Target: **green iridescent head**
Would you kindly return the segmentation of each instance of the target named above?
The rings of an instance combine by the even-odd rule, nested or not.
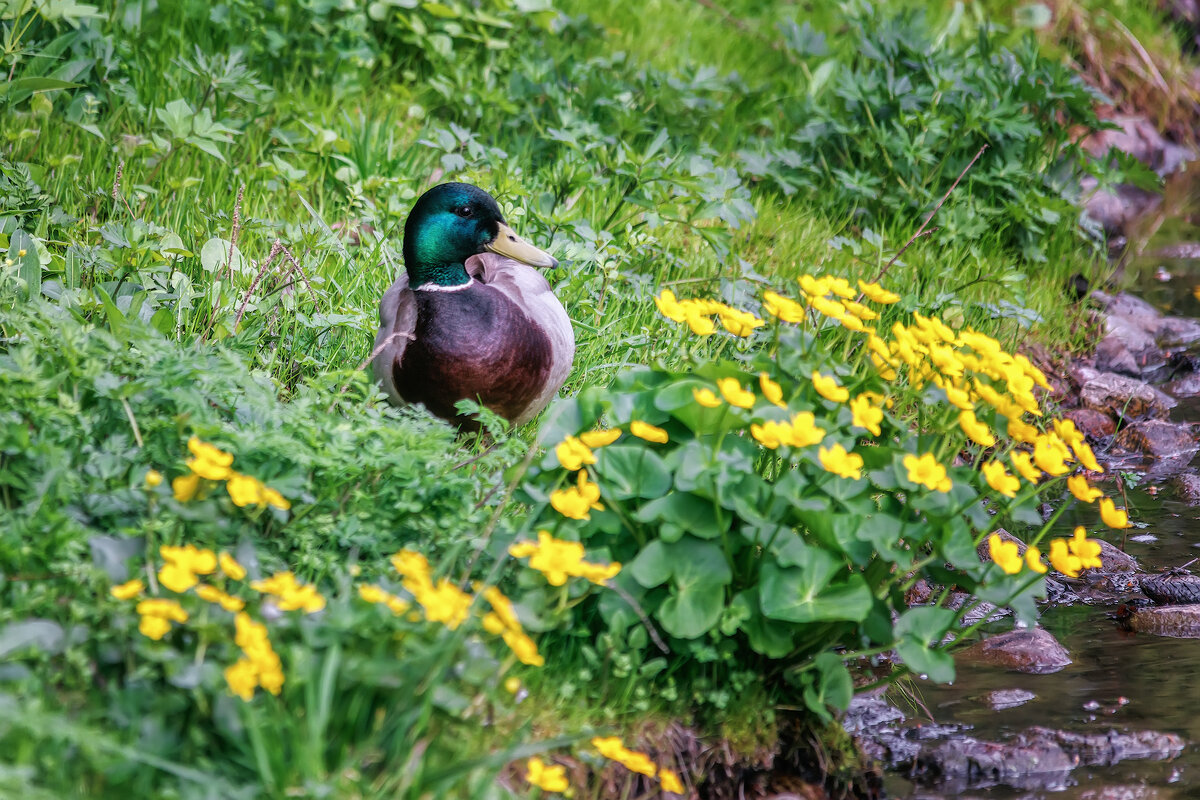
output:
[[[471,256],[488,251],[494,252],[536,267],[554,267],[558,262],[549,255],[520,239],[505,222],[501,211],[494,198],[479,188],[466,183],[445,183],[432,188],[418,199],[406,221],[403,244],[403,252],[410,285],[414,288],[426,284],[455,287],[469,281],[464,264]]]

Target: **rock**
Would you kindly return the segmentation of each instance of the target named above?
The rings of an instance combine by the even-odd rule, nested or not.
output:
[[[1131,223],[1158,207],[1162,201],[1162,196],[1127,184],[1121,184],[1111,189],[1099,190],[1098,181],[1090,176],[1086,176],[1080,180],[1080,193],[1084,200],[1084,210],[1087,216],[1100,225],[1109,236],[1122,236]]]
[[[1142,368],[1137,357],[1133,354],[1120,338],[1111,335],[1105,337],[1097,344],[1095,353],[1096,367],[1107,372],[1117,373],[1133,377],[1140,377],[1142,373]],[[1147,364],[1152,359],[1147,358]]]
[[[1176,404],[1175,400],[1141,381],[1111,373],[1103,373],[1081,386],[1080,398],[1082,406],[1106,413],[1112,417],[1129,421],[1147,418],[1165,418]]]
[[[1132,759],[1154,759],[1159,760],[1173,758],[1181,753],[1186,743],[1179,735],[1149,730],[1143,730],[1124,733],[1113,730],[1103,733],[1079,733],[1035,727],[1029,729],[1025,735],[1040,738],[1047,738],[1057,743],[1066,751],[1079,759],[1082,764],[1090,766],[1106,766]]]
[[[1154,787],[1138,785],[1121,786],[1106,786],[1094,789],[1084,790],[1077,795],[1077,800],[1166,800],[1168,796],[1159,789]]]
[[[1200,395],[1200,374],[1191,374],[1165,384],[1161,387],[1164,392],[1175,398],[1184,398]]]
[[[1168,141],[1145,115],[1123,114],[1114,114],[1109,121],[1116,124],[1117,128],[1098,131],[1083,140],[1081,146],[1094,156],[1101,158],[1114,148],[1133,156],[1162,176],[1176,172],[1196,156],[1191,150]]]
[[[921,777],[979,785],[1007,784],[1024,788],[1032,788],[1040,783],[1062,782],[1078,762],[1054,742],[1039,740],[1028,742],[1018,741],[1007,743],[983,741],[968,737],[962,738],[939,742],[936,746],[923,750],[918,758],[916,771]],[[1042,780],[1034,782],[1027,780],[1032,776],[1039,776]]]
[[[1156,333],[1156,337],[1160,347],[1183,347],[1200,340],[1200,321],[1191,318],[1177,317],[1172,316],[1160,318]]]
[[[1068,367],[1068,373],[1071,379],[1076,385],[1081,387],[1090,381],[1095,379],[1103,373],[1088,365],[1077,362]]]
[[[1147,301],[1133,295],[1123,292],[1111,296],[1097,289],[1091,296],[1094,301],[1104,308],[1108,314],[1139,320],[1156,320],[1162,316],[1161,312]]]
[[[1190,472],[1174,476],[1172,483],[1180,500],[1190,506],[1200,505],[1200,475]]]
[[[1027,673],[1042,674],[1056,672],[1072,663],[1068,652],[1050,633],[1039,627],[1029,629],[1017,629],[991,637],[975,644],[962,651],[960,655],[963,659],[992,666],[996,666]]]
[[[1172,259],[1200,259],[1200,243],[1181,243],[1162,247],[1155,254],[1156,257]]]
[[[1034,693],[1023,689],[1008,689],[1006,690],[995,690],[988,693],[987,700],[989,707],[996,711],[1019,706],[1037,697]]]
[[[1136,377],[1144,371],[1157,368],[1166,362],[1166,357],[1157,344],[1156,334],[1161,322],[1157,317],[1138,318],[1110,313],[1105,319],[1105,327],[1108,333],[1096,347],[1096,366],[1100,371],[1119,372]]]
[[[1138,453],[1158,459],[1190,459],[1200,447],[1197,442],[1191,426],[1184,423],[1174,423],[1159,419],[1151,419],[1133,423],[1121,430],[1113,441],[1113,450]]]
[[[1132,609],[1125,621],[1127,626],[1136,632],[1177,638],[1200,638],[1200,605],[1183,605],[1171,606],[1167,605]]]
[[[1094,442],[1101,442],[1114,434],[1116,429],[1115,421],[1105,413],[1094,409],[1084,408],[1066,410],[1064,417],[1074,422],[1078,430],[1082,432],[1087,438]]]
[[[1135,572],[1138,568],[1138,563],[1136,559],[1103,539],[1093,538],[1089,540],[1098,543],[1101,548],[1100,557],[1102,564],[1099,570],[1093,569],[1084,572],[1102,571],[1110,573],[1124,573]]]

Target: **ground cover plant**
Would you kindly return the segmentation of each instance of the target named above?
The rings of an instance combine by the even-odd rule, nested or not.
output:
[[[923,576],[1031,616],[1046,564],[1070,574],[1096,556],[1087,533],[1047,544],[1036,501],[1093,502],[1087,446],[1033,395],[1042,374],[1013,348],[1031,334],[1063,347],[1080,343],[1083,314],[1065,295],[1069,275],[1101,276],[1095,232],[1079,221],[1072,190],[1080,174],[1108,172],[1076,149],[1073,126],[1096,127],[1095,94],[1026,36],[943,15],[848,4],[802,20],[789,8],[730,7],[741,27],[697,5],[527,1],[307,4],[117,2],[110,7],[12,0],[0,6],[0,253],[0,415],[0,788],[19,796],[520,796],[621,784],[629,791],[688,792],[706,776],[629,738],[646,719],[679,718],[707,732],[783,702],[829,720],[853,691],[846,663],[897,649],[908,668],[943,681],[954,673],[942,637],[963,638],[962,609],[903,607],[903,588]],[[390,409],[365,373],[380,295],[400,266],[400,231],[411,200],[439,179],[473,181],[497,195],[512,226],[563,262],[550,278],[574,322],[580,350],[563,401],[520,432],[489,423],[491,450],[417,411]],[[1026,557],[989,535],[999,525],[1031,533]],[[923,237],[900,250],[984,146]],[[1099,506],[1107,525],[1127,523],[1111,504]]]

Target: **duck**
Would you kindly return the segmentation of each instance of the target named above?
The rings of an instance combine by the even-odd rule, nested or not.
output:
[[[420,405],[464,431],[479,430],[478,420],[455,409],[459,401],[471,398],[517,427],[529,421],[545,408],[569,376],[576,346],[570,319],[540,269],[557,267],[558,260],[518,236],[506,221],[496,199],[479,187],[464,183],[443,183],[428,190],[417,200],[405,222],[402,249],[405,269],[381,298],[380,324],[372,359],[375,376],[393,405]]]

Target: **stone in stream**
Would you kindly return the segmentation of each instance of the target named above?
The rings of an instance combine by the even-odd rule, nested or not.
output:
[[[1050,633],[1040,627],[1026,629],[1015,629],[978,642],[960,652],[959,657],[963,660],[1027,673],[1040,674],[1056,672],[1072,663],[1068,652]]]
[[[1097,344],[1095,355],[1097,369],[1107,372],[1115,372],[1136,378],[1146,371],[1156,369],[1166,363],[1166,356],[1159,347],[1154,332],[1157,327],[1157,320],[1148,321],[1155,326],[1147,329],[1137,321],[1124,316],[1108,315],[1105,319],[1106,336]]]
[[[1035,693],[1022,689],[1009,689],[1005,690],[993,690],[987,694],[987,703],[992,710],[1002,710],[1017,707],[1036,698]]]
[[[1180,398],[1194,397],[1200,394],[1200,374],[1193,373],[1167,383],[1162,385],[1162,390],[1173,397]]]
[[[1084,384],[1081,389],[1080,398],[1082,405],[1128,422],[1148,418],[1165,419],[1176,404],[1174,399],[1141,381],[1111,373],[1102,373]]]
[[[1200,321],[1188,317],[1163,317],[1159,322],[1156,332],[1159,346],[1170,348],[1186,346],[1200,340]]]
[[[1064,412],[1064,417],[1074,422],[1078,430],[1084,434],[1090,441],[1097,442],[1105,440],[1116,432],[1115,420],[1107,414],[1094,409],[1084,408],[1077,408]]]
[[[1121,785],[1119,786],[1107,786],[1083,791],[1077,796],[1077,800],[1166,800],[1174,795],[1164,794],[1162,790],[1154,787],[1138,785]]]
[[[1192,472],[1186,472],[1174,477],[1172,483],[1179,500],[1190,506],[1200,505],[1200,474]]]
[[[1183,423],[1174,423],[1163,420],[1152,419],[1136,422],[1122,429],[1115,437],[1112,448],[1113,453],[1125,452],[1142,454],[1147,460],[1147,471],[1157,475],[1164,475],[1182,471],[1200,448],[1191,425]]]
[[[1136,632],[1176,638],[1200,638],[1200,605],[1168,605],[1131,609],[1124,623]]]

